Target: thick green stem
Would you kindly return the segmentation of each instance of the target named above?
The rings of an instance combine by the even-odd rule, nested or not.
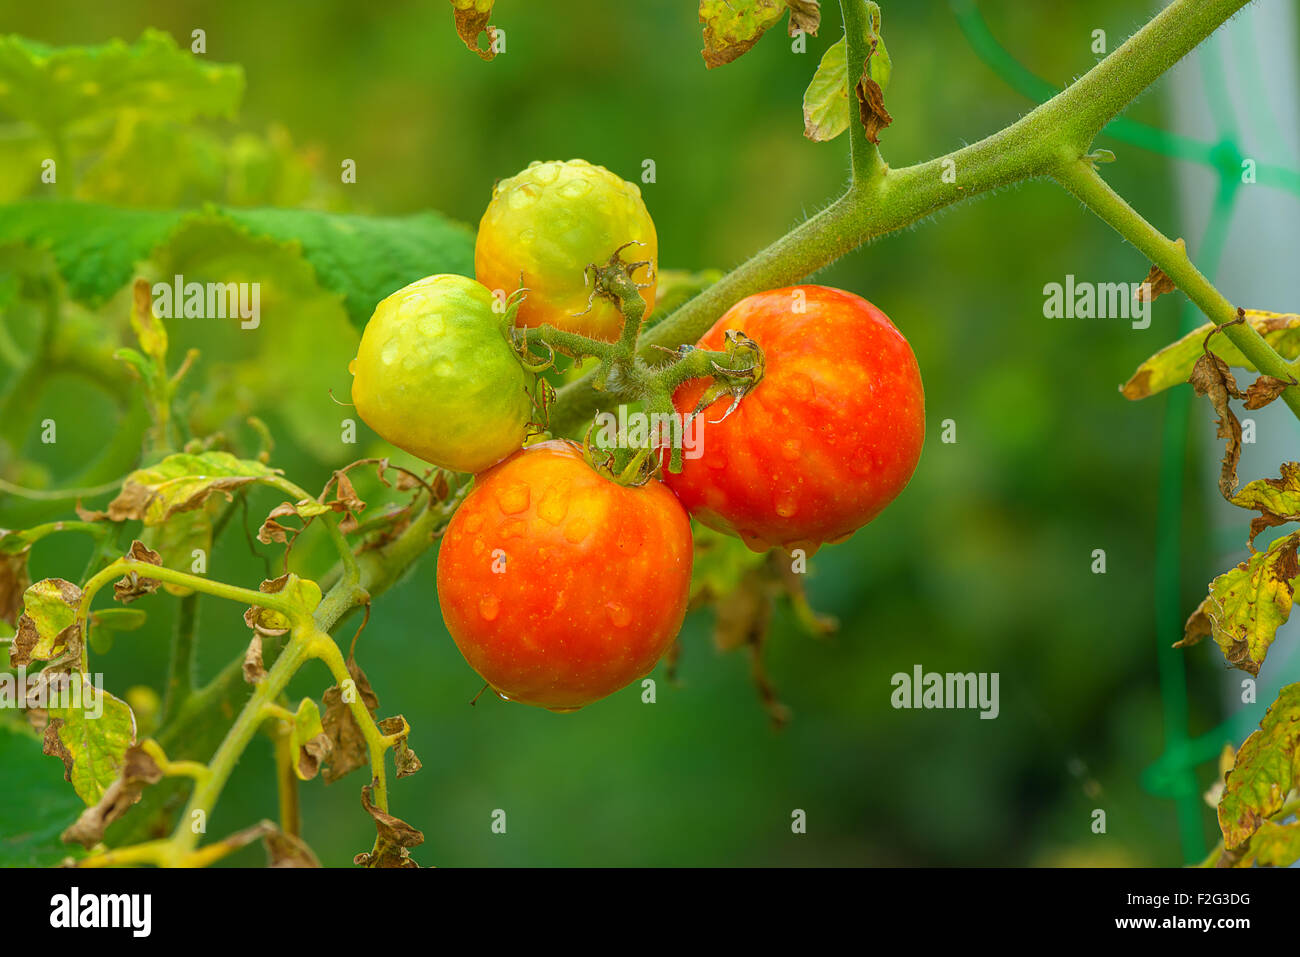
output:
[[[846,59],[849,88],[849,100],[850,114],[849,133],[852,180],[855,184],[863,183],[884,171],[884,163],[877,145],[867,140],[864,125],[853,120],[857,105],[854,89],[870,53],[868,39],[872,33],[870,21],[871,15],[865,0],[841,0],[840,4],[846,39]]]
[[[1291,377],[1292,366],[1276,352],[1250,323],[1229,324],[1238,317],[1238,308],[1224,297],[1190,260],[1183,245],[1169,239],[1148,222],[1105,182],[1087,160],[1082,158],[1062,164],[1056,174],[1057,180],[1101,219],[1110,225],[1137,248],[1169,278],[1214,323],[1224,327],[1223,332],[1259,372],[1285,380]],[[1300,387],[1290,386],[1280,395],[1295,415],[1300,416]]]
[[[998,187],[1051,174],[1063,164],[1084,155],[1096,133],[1140,93],[1249,0],[1176,0],[1070,87],[1008,127],[976,143],[923,163],[857,180],[839,200],[763,250],[649,330],[640,340],[641,355],[649,358],[653,345],[672,347],[697,340],[727,308],[753,293],[798,282],[854,249],[882,235],[914,223],[947,206]],[[590,375],[559,390],[550,421],[561,432],[576,427],[601,405]]]
[[[169,670],[159,725],[166,725],[175,717],[183,703],[188,700],[193,692],[195,672],[195,638],[197,621],[199,592],[193,592],[181,598],[170,653]]]
[[[300,633],[296,630],[270,670],[255,688],[253,695],[240,713],[208,765],[208,775],[198,780],[172,841],[174,847],[182,853],[192,851],[198,844],[217,800],[236,764],[266,716],[266,709],[273,705],[292,677],[313,652],[314,631]]]

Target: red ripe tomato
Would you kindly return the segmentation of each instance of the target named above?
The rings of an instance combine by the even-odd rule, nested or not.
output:
[[[689,594],[693,550],[689,519],[680,503],[662,483],[654,480],[640,487],[622,487],[591,468],[574,442],[553,439],[527,448],[477,477],[474,489],[457,510],[442,541],[437,568],[437,586],[442,615],[453,638],[469,664],[503,697],[559,711],[571,711],[608,695],[650,671],[675,638],[683,621]]]
[[[756,551],[776,546],[814,548],[846,537],[874,517],[904,489],[918,462],[924,438],[924,396],[918,365],[908,343],[883,312],[861,297],[825,286],[808,285],[767,291],[744,299],[724,314],[698,344],[705,349],[722,350],[727,330],[740,330],[760,344],[766,359],[765,375],[728,418],[713,425],[729,407],[730,397],[719,399],[702,413],[700,458],[686,459],[679,474],[664,471],[664,479],[693,517],[711,527],[741,536]],[[695,409],[708,383],[695,379],[680,386],[673,398],[679,413]]]

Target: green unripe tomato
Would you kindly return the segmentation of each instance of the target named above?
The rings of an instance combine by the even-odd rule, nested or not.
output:
[[[464,276],[444,274],[431,276],[404,287],[380,302],[365,328],[357,355],[348,368],[353,374],[352,399],[361,418],[387,441],[437,466],[456,471],[477,473],[495,464],[521,447],[530,415],[529,374],[522,368],[502,329],[502,317],[493,311],[493,297],[485,286]]]

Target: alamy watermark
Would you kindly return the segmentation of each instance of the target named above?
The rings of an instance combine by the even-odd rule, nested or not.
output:
[[[183,275],[174,275],[173,283],[157,282],[151,288],[154,315],[160,318],[214,318],[219,319],[238,318],[242,329],[256,329],[260,323],[260,282],[232,282],[185,282]]]
[[[1130,320],[1133,329],[1149,328],[1152,296],[1150,282],[1095,283],[1086,281],[1076,282],[1073,274],[1067,274],[1064,283],[1050,282],[1043,287],[1044,302],[1043,311],[1044,318],[1114,318]]]
[[[895,690],[891,696],[891,704],[896,709],[979,709],[981,719],[995,719],[1000,714],[999,691],[999,673],[949,673],[925,672],[918,663],[910,674],[903,672],[895,673],[890,680]]]
[[[68,710],[82,711],[87,719],[97,719],[103,715],[104,705],[103,676],[98,673],[92,675],[61,673],[50,674],[39,672],[29,675],[21,665],[14,673],[0,673],[0,708]]]

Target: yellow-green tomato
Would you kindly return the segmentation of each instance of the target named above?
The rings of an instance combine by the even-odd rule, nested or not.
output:
[[[502,331],[502,316],[493,311],[493,297],[484,285],[463,276],[444,274],[427,277],[401,289],[381,301],[366,326],[357,355],[348,368],[353,374],[352,399],[361,418],[387,441],[435,465],[455,471],[476,473],[492,466],[521,447],[530,416],[529,379]]]
[[[535,162],[516,175],[498,183],[480,223],[475,252],[476,278],[490,289],[512,293],[521,283],[529,290],[514,320],[520,326],[546,325],[608,341],[617,341],[625,320],[615,303],[597,296],[594,301],[584,272],[589,264],[603,265],[624,244],[637,241],[620,255],[627,262],[646,260],[652,264],[633,273],[635,280],[652,283],[639,292],[646,303],[645,317],[654,307],[657,266],[657,234],[638,187],[602,167],[577,159],[568,161]]]

